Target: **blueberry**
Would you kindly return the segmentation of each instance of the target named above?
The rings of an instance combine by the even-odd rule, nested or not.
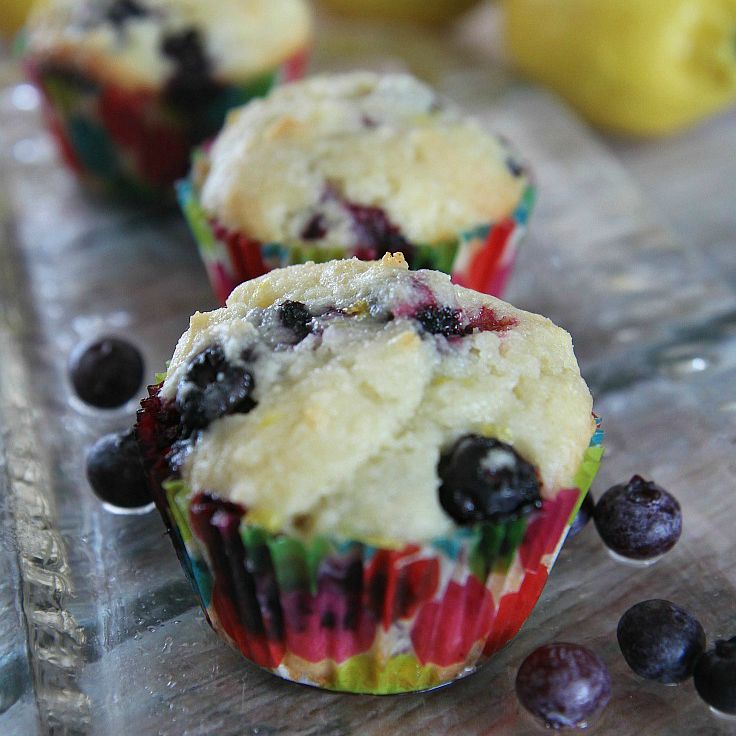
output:
[[[570,528],[568,535],[568,539],[569,539],[575,536],[583,530],[593,516],[595,509],[595,503],[592,495],[589,491],[585,497],[575,518]]]
[[[143,379],[144,365],[141,354],[133,345],[119,338],[104,337],[72,353],[69,366],[71,380],[76,393],[84,402],[99,408],[115,408],[124,404],[134,396],[140,387]]]
[[[714,648],[703,655],[697,662],[694,672],[694,684],[697,691],[704,701],[718,711],[731,715],[736,715],[736,636],[728,640],[717,640]]]
[[[447,337],[454,336],[461,336],[466,333],[462,324],[461,311],[450,307],[440,307],[436,305],[429,305],[420,309],[413,317],[421,324],[423,329],[431,334],[439,334]]]
[[[609,489],[596,504],[594,516],[595,525],[604,543],[614,552],[624,557],[637,560],[648,560],[659,556],[671,549],[680,537],[682,525],[680,505],[674,497],[654,483],[634,475],[627,485],[616,485]]]
[[[634,672],[644,678],[664,683],[676,683],[686,680],[692,673],[698,658],[704,651],[706,642],[704,630],[698,621],[682,608],[666,600],[653,599],[636,604],[623,615],[618,624],[617,637],[624,658]]]
[[[118,27],[122,26],[128,19],[135,17],[144,17],[148,15],[148,10],[139,3],[134,0],[114,0],[108,9],[106,15],[107,19],[114,25]]]
[[[208,64],[205,59],[202,41],[200,33],[196,28],[187,28],[179,32],[168,35],[161,41],[161,49],[164,54],[182,66],[196,70]]]
[[[221,88],[212,77],[211,63],[206,54],[201,35],[196,28],[188,28],[178,33],[169,35],[162,40],[161,49],[162,53],[174,61],[175,68],[165,87],[165,98],[174,105],[187,108],[187,113],[198,112],[207,106],[221,92]]]
[[[512,447],[495,439],[470,434],[462,437],[446,452],[442,454],[438,466],[438,473],[441,480],[439,499],[444,511],[460,524],[470,524],[483,521],[499,522],[515,518],[541,506],[539,482],[535,468],[521,457]]]
[[[518,672],[516,680],[516,693],[522,705],[533,715],[541,719],[551,728],[584,728],[609,702],[611,695],[611,679],[608,670],[603,662],[595,653],[580,645],[568,643],[553,643],[538,648],[525,659]]]
[[[309,241],[322,239],[327,233],[327,227],[324,215],[320,213],[318,213],[311,217],[302,230],[300,234],[301,239]]]
[[[95,494],[103,501],[120,508],[136,508],[144,506],[152,502],[138,444],[132,431],[122,433],[115,433],[104,436],[91,447],[87,455],[86,466],[87,478]]]
[[[302,340],[310,334],[312,330],[313,318],[307,306],[301,302],[288,300],[279,305],[278,312],[280,321],[282,325],[293,332],[298,342]]]
[[[517,178],[522,176],[524,173],[524,167],[512,157],[510,155],[506,160],[506,164],[507,168],[512,175]]]
[[[255,384],[253,376],[244,366],[231,364],[226,360],[223,349],[217,344],[204,350],[192,359],[185,378],[185,384],[177,397],[176,405],[181,416],[182,436],[186,438],[192,435],[196,430],[203,429],[216,419],[229,414],[249,412],[256,404],[251,397]]]
[[[353,221],[353,231],[357,245],[355,250],[358,257],[364,260],[378,259],[388,252],[402,251],[410,262],[412,248],[408,241],[402,235],[398,227],[390,221],[387,214],[383,209],[351,203],[344,203]]]

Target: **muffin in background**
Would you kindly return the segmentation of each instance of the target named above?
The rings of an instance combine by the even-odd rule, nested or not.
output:
[[[312,33],[311,13],[304,0],[41,0],[31,15],[27,29],[26,69],[44,96],[46,121],[57,140],[64,159],[87,183],[125,194],[158,195],[186,172],[192,147],[218,132],[229,109],[268,92],[278,82],[296,79],[303,74]]]
[[[181,204],[198,244],[216,294],[223,303],[235,285],[275,268],[310,261],[321,262],[336,258],[379,259],[385,252],[402,251],[411,268],[433,268],[451,274],[455,282],[487,293],[500,294],[511,271],[517,246],[533,203],[534,191],[528,171],[504,140],[491,134],[426,85],[406,74],[351,73],[319,76],[277,88],[267,96],[230,113],[226,125],[211,146],[197,152],[191,176],[177,185]]]
[[[453,285],[446,274],[424,270],[410,272],[400,253],[375,262],[344,260],[282,268],[237,287],[222,310],[194,315],[160,384],[150,387],[135,428],[155,499],[183,565],[216,632],[250,660],[284,678],[329,689],[380,694],[428,689],[468,674],[513,637],[532,610],[577,509],[596,472],[602,452],[588,388],[580,375],[569,335],[543,317],[523,312],[494,298]]]

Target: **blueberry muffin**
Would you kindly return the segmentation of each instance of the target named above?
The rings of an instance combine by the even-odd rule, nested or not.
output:
[[[186,172],[192,147],[219,131],[227,110],[267,92],[276,82],[301,77],[311,36],[311,20],[305,0],[42,0],[32,15],[28,27],[26,60],[29,73],[44,95],[48,125],[57,138],[65,160],[89,182],[122,191],[143,194],[158,193]]]
[[[491,134],[421,82],[409,76],[358,72],[316,77],[275,90],[267,97],[233,112],[212,147],[198,154],[191,178],[180,185],[180,200],[198,243],[217,294],[223,302],[234,285],[274,268],[312,260],[319,262],[342,257],[379,258],[386,252],[402,250],[412,268],[434,268],[452,274],[454,282],[489,293],[499,293],[509,275],[517,244],[534,197],[528,172],[504,141]]]
[[[523,312],[496,299],[453,285],[447,275],[428,270],[410,271],[401,253],[377,261],[343,260],[284,268],[237,287],[222,310],[193,316],[161,383],[149,389],[136,429],[156,501],[213,628],[251,660],[285,678],[335,690],[387,693],[429,688],[467,674],[512,637],[532,610],[574,513],[595,474],[601,450],[589,392],[578,370],[569,335],[542,317]]]

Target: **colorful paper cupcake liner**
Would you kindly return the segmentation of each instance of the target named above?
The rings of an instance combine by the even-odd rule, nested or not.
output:
[[[536,603],[579,506],[592,483],[603,453],[600,428],[594,436],[575,479],[575,488],[564,489],[532,515],[503,523],[483,523],[426,543],[383,546],[322,536],[306,541],[247,523],[244,508],[206,493],[193,494],[182,481],[170,477],[164,455],[171,440],[166,431],[171,419],[152,386],[139,414],[138,436],[150,475],[154,497],[182,563],[213,629],[252,662],[288,680],[337,691],[384,694],[423,690],[442,685],[474,671],[517,633]]]
[[[223,124],[228,110],[266,93],[276,84],[302,77],[306,63],[306,52],[299,52],[274,71],[241,84],[222,86],[214,97],[194,113],[169,105],[160,94],[151,91],[131,90],[113,84],[99,82],[73,69],[30,61],[26,64],[27,73],[42,94],[44,118],[56,141],[63,160],[90,187],[137,198],[153,198],[168,190],[175,181],[186,174],[193,147],[215,134]]]
[[[264,243],[228,229],[207,214],[201,204],[196,187],[190,178],[177,182],[177,192],[180,205],[196,240],[216,297],[224,304],[232,289],[240,283],[259,276],[275,268],[311,261],[318,263],[341,258],[361,257],[361,252],[348,248]],[[482,225],[461,233],[457,240],[441,243],[412,245],[404,254],[412,269],[429,268],[451,274],[453,281],[462,286],[497,296],[502,294],[514,265],[518,248],[526,229],[536,196],[536,187],[529,183],[525,189],[518,205],[512,215],[496,223]]]

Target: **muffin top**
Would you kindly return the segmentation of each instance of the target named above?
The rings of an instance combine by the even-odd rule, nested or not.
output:
[[[467,521],[453,494],[464,464],[476,462],[480,473],[509,480],[511,496],[524,493],[531,482],[544,499],[571,485],[593,432],[592,399],[578,369],[569,335],[543,317],[521,311],[497,299],[453,285],[444,273],[408,270],[401,253],[376,262],[349,260],[299,265],[275,271],[237,287],[222,310],[195,314],[176,349],[159,396],[180,413],[180,431],[170,462],[193,492],[206,491],[244,506],[248,521],[297,535],[327,534],[360,540],[429,540],[446,534]]]
[[[411,76],[357,72],[341,75],[321,76],[286,85],[232,113],[212,148],[195,169],[194,178],[204,209],[226,227],[260,241],[342,247],[364,243],[366,236],[396,245],[399,237],[419,246],[456,240],[461,232],[490,223],[512,214],[528,181],[525,173],[505,144]]]
[[[181,65],[186,66],[189,73],[198,74],[196,55],[205,58],[216,81],[245,81],[270,71],[309,44],[311,32],[311,17],[305,0],[41,0],[31,16],[28,27],[28,50],[31,55],[80,69],[94,78],[111,79],[122,86],[156,89],[162,86]]]

